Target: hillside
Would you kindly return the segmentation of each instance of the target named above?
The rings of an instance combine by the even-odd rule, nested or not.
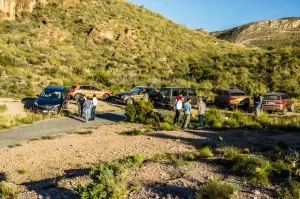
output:
[[[255,22],[247,24],[231,29],[212,33],[218,37],[216,38],[227,40],[239,44],[243,44],[249,46],[260,47],[267,48],[271,46],[277,47],[298,46],[300,45],[300,17],[287,17],[277,20],[271,20],[267,21]]]
[[[139,84],[172,85],[194,86],[201,93],[209,94],[215,89],[226,89],[233,86],[243,89],[250,94],[258,91],[265,92],[272,90],[285,90],[293,96],[300,96],[300,90],[297,86],[300,82],[300,53],[298,48],[270,51],[249,49],[185,27],[177,24],[152,11],[121,0],[79,1],[56,1],[52,0],[48,5],[37,3],[32,12],[19,12],[16,21],[5,21],[0,24],[0,81],[1,95],[17,97],[30,96],[41,91],[47,84],[68,86],[73,83],[90,83],[100,87],[108,87],[115,92],[128,89]]]

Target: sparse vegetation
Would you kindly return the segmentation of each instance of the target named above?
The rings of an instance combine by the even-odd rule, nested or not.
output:
[[[97,168],[93,168],[90,173],[90,176],[93,182],[85,186],[77,187],[77,191],[83,199],[101,198],[106,199],[119,199],[124,197],[127,193],[126,173],[127,169],[137,167],[143,162],[142,156],[137,154],[138,155],[129,156],[125,157],[119,161],[109,162],[102,164]]]
[[[238,190],[238,186],[230,183],[220,181],[218,178],[213,178],[215,179],[210,180],[202,187],[198,190],[197,191],[194,198],[197,199],[228,199],[232,198],[232,195]]]
[[[0,114],[6,112],[8,109],[6,105],[4,104],[5,105],[0,105]]]
[[[8,145],[8,148],[12,148],[20,146],[22,146],[22,144],[18,143],[14,144]]]
[[[24,169],[19,169],[15,171],[17,172],[17,173],[22,175],[26,174],[27,171]]]
[[[213,157],[213,153],[209,147],[208,146],[201,148],[199,151],[199,156],[202,158],[206,158]]]
[[[6,186],[7,185],[3,182],[0,182],[0,197],[4,199],[12,198],[14,195],[14,189],[13,191],[10,187]]]

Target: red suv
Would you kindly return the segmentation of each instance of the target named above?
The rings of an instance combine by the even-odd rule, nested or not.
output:
[[[269,93],[263,97],[263,100],[262,109],[267,112],[282,112],[283,114],[287,114],[288,111],[294,112],[295,110],[294,103],[292,99],[287,95],[284,93]]]
[[[235,89],[231,89],[227,90],[223,90],[219,91],[217,97],[216,95],[214,103],[216,106],[223,107],[233,109],[233,108],[240,107],[246,109],[248,109],[250,104],[250,100],[248,96],[243,91]]]

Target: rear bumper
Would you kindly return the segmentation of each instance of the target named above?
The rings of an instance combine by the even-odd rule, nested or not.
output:
[[[268,111],[281,112],[284,110],[283,107],[268,106],[264,106],[261,108],[265,111]]]

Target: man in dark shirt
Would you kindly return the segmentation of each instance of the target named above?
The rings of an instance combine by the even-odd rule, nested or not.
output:
[[[83,112],[85,99],[84,95],[80,95],[80,96],[77,101],[78,107],[78,114],[81,118],[83,114]]]

